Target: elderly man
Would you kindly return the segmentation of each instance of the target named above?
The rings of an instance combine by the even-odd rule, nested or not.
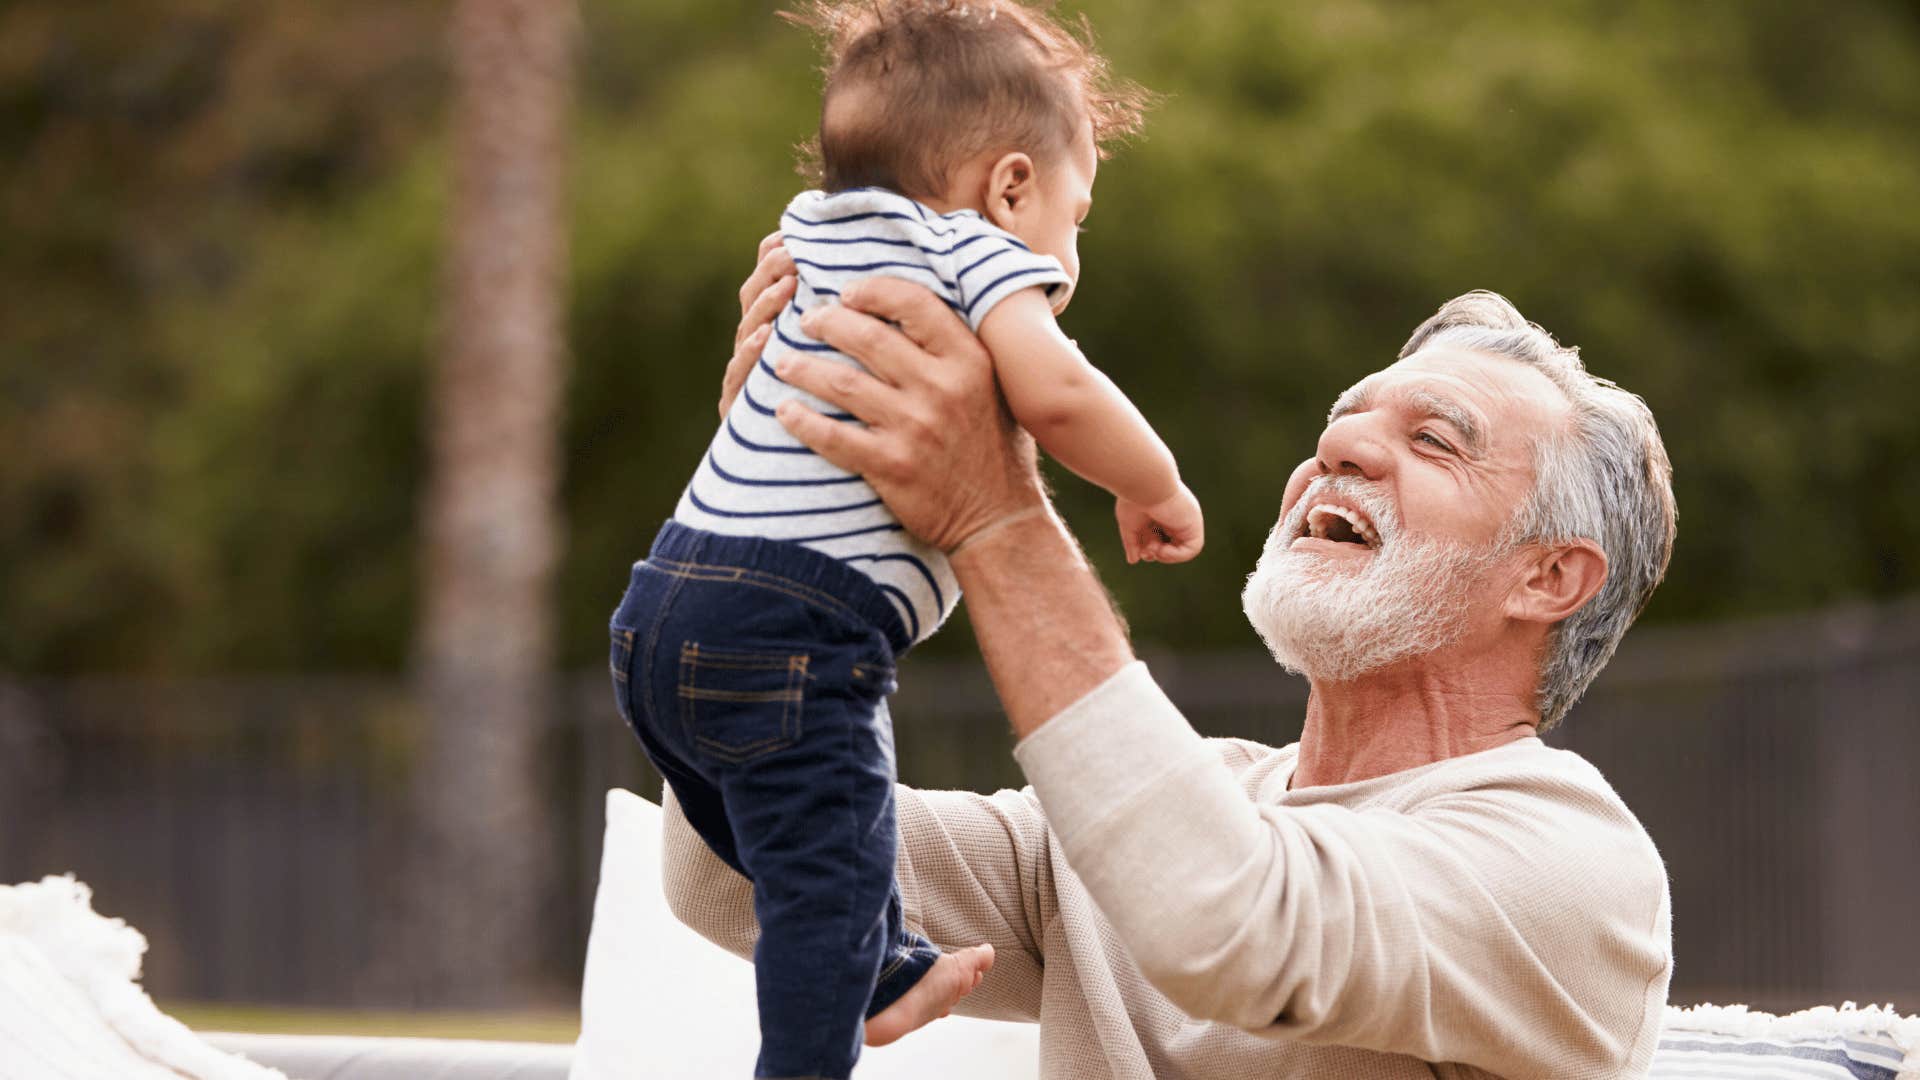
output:
[[[1651,840],[1603,777],[1583,759],[1540,742],[1601,669],[1663,574],[1676,526],[1668,460],[1641,399],[1587,373],[1576,355],[1490,292],[1457,297],[1416,330],[1396,363],[1361,380],[1336,401],[1314,453],[1291,474],[1277,523],[1243,595],[1246,613],[1279,662],[1312,682],[1302,739],[1285,748],[1197,736],[1138,662],[1093,570],[1046,500],[1030,447],[999,408],[985,351],[932,295],[898,281],[872,279],[803,325],[869,369],[794,358],[779,374],[867,422],[864,428],[783,406],[782,423],[827,458],[866,475],[909,529],[951,553],[986,662],[1019,741],[1014,751],[1032,787],[989,795],[899,789],[900,883],[909,921],[946,949],[990,942],[998,960],[960,1012],[1040,1023],[1041,1073],[1048,1078],[1255,1077],[1609,1077],[1643,1075],[1653,1052],[1672,965],[1666,873]],[[750,889],[670,811],[666,876],[675,912],[711,939],[746,954],[754,938]],[[771,248],[743,292],[747,332],[785,301],[790,264]],[[734,367],[758,354],[758,332],[742,333]]]

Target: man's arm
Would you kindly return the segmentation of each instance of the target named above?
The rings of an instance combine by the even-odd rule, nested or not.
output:
[[[1501,1075],[1613,1076],[1646,1052],[1670,966],[1664,872],[1650,844],[1602,781],[1583,782],[1566,760],[1548,755],[1407,809],[1356,810],[1338,805],[1262,806],[1228,775],[1216,749],[1194,734],[1140,665],[1132,666],[1047,723],[1015,750],[1047,813],[1062,852],[1149,980],[1192,1016],[1301,1040],[1475,1064]]]

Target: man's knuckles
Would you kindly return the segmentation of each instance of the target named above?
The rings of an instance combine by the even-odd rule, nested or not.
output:
[[[844,427],[797,403],[783,403],[777,410],[776,417],[794,436],[823,456],[837,462],[847,446],[847,437]]]
[[[913,487],[918,477],[917,456],[909,452],[897,441],[889,441],[880,444],[873,456],[873,460],[867,472],[869,476],[876,475],[887,484],[907,488]]]
[[[850,406],[859,395],[863,373],[847,365],[830,362],[820,362],[804,357],[794,356],[783,360],[778,370],[780,377],[790,384],[838,405]]]
[[[871,364],[890,332],[883,324],[842,308],[832,307],[820,310],[817,322],[819,333],[813,335],[845,352]]]
[[[893,425],[908,443],[914,446],[932,448],[942,441],[942,437],[947,425],[943,421],[947,414],[926,408],[919,400],[909,399],[893,420]]]

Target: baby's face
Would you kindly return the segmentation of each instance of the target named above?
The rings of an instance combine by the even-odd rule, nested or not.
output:
[[[1067,151],[1038,169],[1038,193],[1030,213],[1021,215],[1015,234],[1035,252],[1058,258],[1073,284],[1058,292],[1054,305],[1056,315],[1065,309],[1081,275],[1076,238],[1093,202],[1091,192],[1099,163],[1090,122],[1083,122],[1075,140]]]

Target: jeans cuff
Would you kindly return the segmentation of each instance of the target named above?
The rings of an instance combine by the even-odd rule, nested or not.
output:
[[[922,937],[910,942],[904,942],[891,953],[878,978],[865,1016],[870,1019],[899,999],[928,972],[941,955],[939,948]]]

